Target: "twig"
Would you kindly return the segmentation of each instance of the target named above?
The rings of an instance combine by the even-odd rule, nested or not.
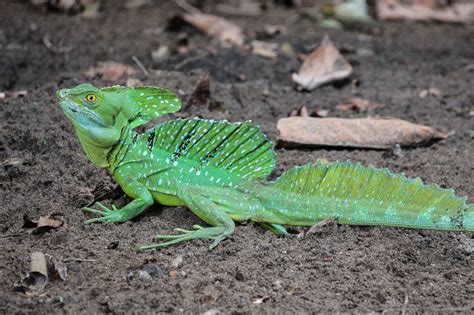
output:
[[[62,261],[65,262],[69,262],[73,261],[82,262],[95,262],[98,260],[94,259],[90,259],[74,258],[66,258]]]
[[[189,4],[184,0],[174,0],[175,4],[187,12],[191,14],[201,14],[201,11],[198,9],[194,7]]]
[[[22,236],[27,234],[29,233],[20,233],[18,234],[12,234],[0,237],[0,239],[6,239],[16,237]]]
[[[136,56],[132,56],[132,59],[142,71],[146,76],[149,76],[149,72],[148,71],[141,62]]]
[[[202,54],[195,56],[185,59],[174,66],[174,69],[177,70],[178,70],[189,63],[196,61],[206,56]]]

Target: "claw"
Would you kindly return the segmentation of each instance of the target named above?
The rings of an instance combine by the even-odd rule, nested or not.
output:
[[[105,206],[99,202],[96,202],[96,206],[103,210],[98,210],[93,208],[87,207],[82,208],[83,211],[89,212],[91,213],[100,215],[100,217],[95,218],[87,220],[83,223],[88,224],[105,221],[114,222],[120,222],[125,221],[121,218],[121,214],[119,209],[114,205],[112,205],[112,209],[110,209]]]
[[[105,213],[106,212],[102,211],[95,209],[87,207],[83,207],[82,210],[88,212],[96,214],[105,215]]]
[[[85,221],[84,224],[89,224],[97,222],[102,222],[107,220],[107,217],[105,216],[103,217],[96,218],[90,219]]]

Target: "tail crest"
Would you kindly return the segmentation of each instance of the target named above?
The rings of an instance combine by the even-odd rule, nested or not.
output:
[[[326,218],[336,217],[338,222],[343,224],[364,225],[379,225],[431,229],[463,231],[474,231],[474,204],[466,204],[467,197],[456,197],[453,189],[443,189],[436,185],[425,185],[420,178],[410,179],[402,174],[398,175],[392,173],[387,169],[378,169],[372,166],[366,167],[346,161],[324,164],[320,162],[292,168],[272,183],[272,188],[276,188],[294,198],[306,200],[309,208],[305,211],[320,212],[319,218]]]

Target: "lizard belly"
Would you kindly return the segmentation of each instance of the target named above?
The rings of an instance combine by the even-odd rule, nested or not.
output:
[[[169,194],[168,194],[157,192],[152,192],[152,195],[155,201],[163,205],[170,206],[180,206],[185,204],[177,197]]]

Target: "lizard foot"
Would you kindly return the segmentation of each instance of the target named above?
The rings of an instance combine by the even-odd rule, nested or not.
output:
[[[82,210],[88,212],[100,215],[101,217],[90,219],[85,221],[84,223],[87,224],[98,222],[106,221],[111,222],[123,222],[128,220],[125,216],[123,211],[117,209],[115,205],[112,205],[112,209],[110,209],[105,206],[99,202],[96,202],[96,206],[102,209],[103,210],[98,210],[93,208],[85,207],[82,208]]]
[[[195,230],[186,230],[178,228],[174,229],[176,231],[182,234],[170,235],[157,235],[153,238],[156,240],[169,240],[160,243],[145,245],[140,247],[139,250],[142,251],[157,248],[163,248],[186,241],[194,239],[209,239],[213,240],[212,244],[209,247],[209,251],[216,247],[219,243],[225,239],[234,232],[229,228],[224,226],[212,227],[205,228],[198,225],[194,225],[193,228]]]

